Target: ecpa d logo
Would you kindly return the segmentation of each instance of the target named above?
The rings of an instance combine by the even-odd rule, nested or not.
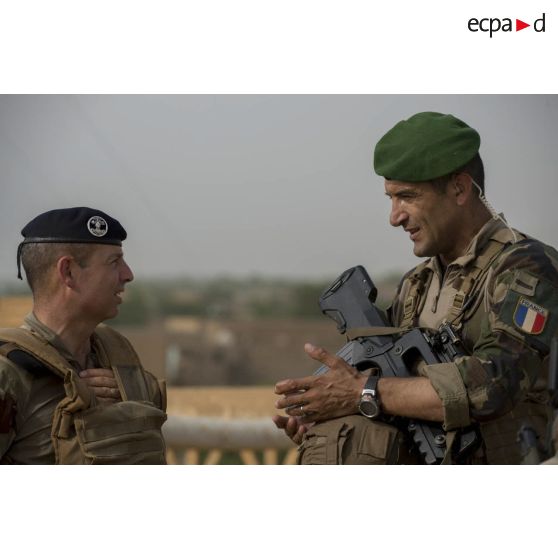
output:
[[[545,13],[543,13],[541,17],[535,20],[532,25],[519,19],[515,18],[515,27],[514,27],[512,18],[480,18],[482,19],[472,18],[468,20],[468,29],[472,32],[488,32],[491,39],[495,32],[507,32],[520,31],[529,27],[532,27],[535,32],[545,32]]]

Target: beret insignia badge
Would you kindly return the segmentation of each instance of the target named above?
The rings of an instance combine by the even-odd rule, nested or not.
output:
[[[99,216],[92,216],[88,221],[87,226],[90,233],[94,236],[98,237],[102,237],[106,235],[108,231],[108,225],[105,219]]]
[[[523,331],[532,335],[537,335],[543,332],[549,314],[548,310],[522,297],[521,297],[517,305],[513,318],[514,324]]]

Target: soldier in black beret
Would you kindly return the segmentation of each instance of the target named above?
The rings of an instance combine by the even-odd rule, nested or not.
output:
[[[165,463],[165,450],[161,427],[165,419],[166,386],[144,369],[135,351],[125,338],[101,322],[116,316],[127,283],[133,280],[133,273],[123,258],[122,243],[128,234],[118,221],[102,211],[84,206],[48,211],[34,218],[22,230],[23,240],[17,250],[18,277],[22,263],[33,295],[33,310],[25,319],[21,328],[0,330],[0,463],[57,463],[66,464],[89,463]]]
[[[276,384],[277,408],[285,409],[289,417],[277,416],[273,420],[300,446],[300,463],[343,463],[354,464],[421,463],[421,455],[397,425],[397,416],[440,423],[448,441],[445,462],[453,462],[451,443],[463,428],[473,428],[477,433],[478,445],[458,462],[472,463],[521,463],[522,457],[516,433],[527,419],[542,440],[551,414],[544,386],[546,377],[545,364],[551,340],[558,328],[558,253],[554,249],[509,227],[502,215],[498,215],[484,198],[484,167],[479,154],[480,135],[456,116],[424,111],[398,123],[379,140],[374,151],[374,171],[385,179],[385,191],[391,202],[390,224],[408,232],[416,256],[428,258],[404,276],[388,314],[392,326],[406,330],[417,327],[436,330],[444,323],[452,325],[467,353],[451,362],[436,364],[415,363],[416,378],[377,377],[376,370],[365,376],[323,348],[305,345],[308,355],[330,369],[324,375],[285,380]]]

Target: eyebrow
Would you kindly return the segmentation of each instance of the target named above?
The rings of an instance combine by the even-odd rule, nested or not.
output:
[[[416,188],[412,187],[404,186],[399,189],[393,192],[389,193],[390,192],[385,192],[385,195],[389,197],[395,196],[403,194],[418,194],[419,191]]]

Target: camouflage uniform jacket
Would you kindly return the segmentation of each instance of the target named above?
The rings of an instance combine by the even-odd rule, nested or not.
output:
[[[428,377],[443,403],[445,429],[449,431],[478,423],[483,445],[471,461],[478,463],[519,463],[521,459],[517,433],[523,420],[528,419],[543,438],[550,416],[546,386],[546,367],[544,361],[548,356],[550,341],[558,327],[558,253],[552,248],[517,232],[516,243],[510,230],[502,222],[490,219],[474,238],[465,254],[443,269],[437,257],[432,257],[404,276],[394,301],[388,312],[393,324],[437,328],[443,320],[454,321],[469,356],[459,358],[453,363],[419,366],[419,374]]]
[[[55,464],[55,456],[51,436],[53,417],[56,408],[65,396],[63,379],[48,370],[29,372],[0,354],[0,463],[17,464]],[[65,347],[59,337],[51,330],[43,324],[31,313],[25,318],[23,327],[33,331],[55,348],[78,373],[83,369]],[[158,407],[162,407],[161,394],[155,377],[146,372],[146,379],[152,401]],[[94,333],[92,339],[92,350],[87,359],[86,368],[100,367]]]

